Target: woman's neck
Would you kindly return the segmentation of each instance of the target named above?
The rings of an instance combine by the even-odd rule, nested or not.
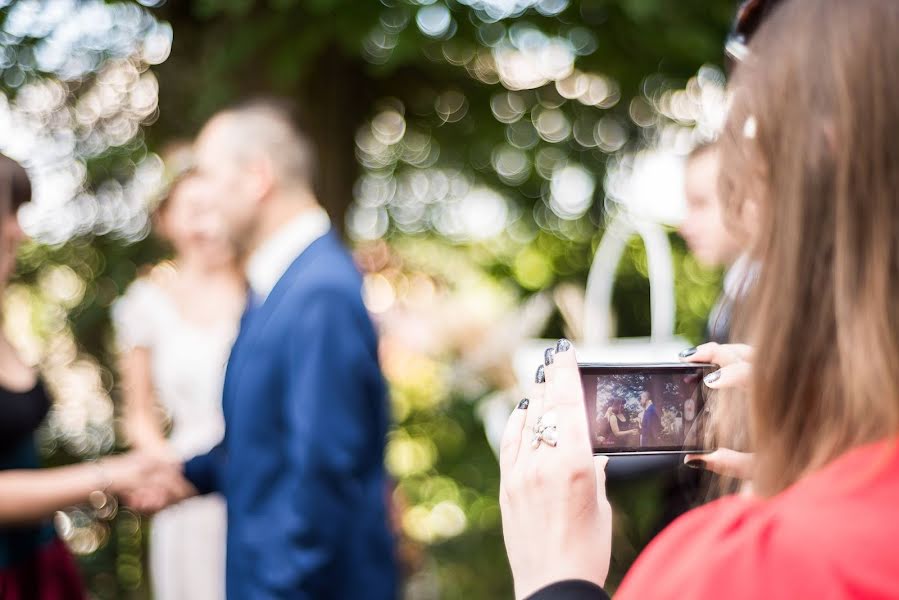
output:
[[[175,257],[174,262],[177,270],[181,275],[186,276],[193,280],[218,280],[231,279],[238,276],[238,272],[235,266],[230,262],[213,263],[188,254],[183,254]]]

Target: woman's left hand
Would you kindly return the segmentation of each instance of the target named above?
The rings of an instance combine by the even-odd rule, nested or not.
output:
[[[705,377],[705,385],[712,389],[748,389],[751,383],[753,348],[744,344],[720,344],[711,342],[687,350],[680,355],[685,362],[711,363],[721,366],[718,370]],[[684,457],[684,461],[688,466],[705,469],[723,476],[735,478],[743,482],[740,489],[741,493],[748,495],[752,494],[751,478],[754,470],[754,455],[750,453],[740,452],[724,448],[719,448],[708,454],[689,454]]]
[[[525,598],[551,583],[571,579],[587,580],[602,586],[608,573],[611,547],[611,508],[605,493],[605,457],[594,457],[591,448],[586,408],[574,350],[567,340],[560,340],[555,349],[547,349],[547,364],[538,370],[535,390],[528,402],[523,401],[510,417],[503,439],[500,454],[501,477],[500,496],[504,538],[515,584],[516,598]],[[542,424],[549,427],[542,435],[551,441],[541,441],[534,447],[535,430]]]

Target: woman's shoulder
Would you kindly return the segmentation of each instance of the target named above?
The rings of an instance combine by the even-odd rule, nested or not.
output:
[[[119,302],[130,303],[128,302],[156,304],[158,300],[168,298],[173,294],[178,282],[178,273],[170,262],[165,261],[140,270],[137,277],[126,289]]]
[[[693,510],[678,519],[664,531],[646,548],[628,574],[616,598],[690,598],[700,600],[716,598],[775,598],[822,597],[815,593],[818,583],[824,579],[825,564],[814,559],[818,554],[813,546],[806,555],[790,534],[784,536],[783,521],[761,501],[742,497],[728,497]],[[796,576],[801,579],[800,594],[794,585]]]
[[[155,331],[162,326],[170,309],[169,290],[174,283],[175,275],[167,264],[160,264],[149,269],[132,282],[121,297],[115,301],[111,309],[111,316],[117,333],[119,344],[124,350],[137,346],[146,347],[151,346]]]
[[[142,290],[150,289],[154,293],[158,293],[171,294],[178,283],[179,272],[171,261],[163,261],[142,269],[130,287]]]
[[[737,496],[727,497],[688,512],[659,535],[641,555],[623,584],[621,598],[667,597],[665,593],[650,593],[662,578],[673,591],[680,587],[680,598],[769,598],[828,597],[836,589],[852,589],[866,597],[877,597],[882,587],[899,590],[899,554],[892,551],[895,539],[899,538],[899,520],[892,518],[899,498],[899,462],[871,448],[852,452],[771,499]],[[882,468],[864,473],[859,470],[880,459]]]

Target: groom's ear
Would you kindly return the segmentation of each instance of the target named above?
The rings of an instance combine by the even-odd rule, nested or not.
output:
[[[248,190],[256,202],[262,203],[272,196],[277,184],[274,166],[269,158],[264,156],[260,156],[247,163],[245,170]]]

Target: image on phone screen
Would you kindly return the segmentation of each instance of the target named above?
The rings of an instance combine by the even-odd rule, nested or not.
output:
[[[636,365],[579,365],[584,392],[592,446],[595,454],[683,453],[704,451],[704,427],[708,416],[705,409],[707,389],[702,382],[704,375],[716,369],[714,365],[687,365],[676,364]]]

